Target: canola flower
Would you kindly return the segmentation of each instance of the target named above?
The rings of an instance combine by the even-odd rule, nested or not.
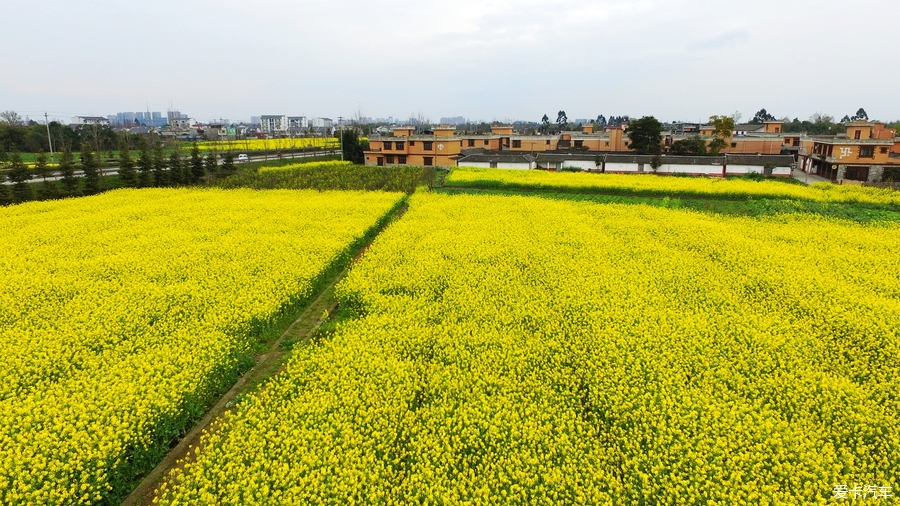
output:
[[[454,168],[444,181],[445,186],[502,189],[516,189],[603,192],[628,195],[679,196],[692,197],[801,199],[819,202],[857,203],[900,206],[900,193],[887,189],[827,183],[817,183],[809,186],[788,184],[778,181],[690,177],[659,176],[654,174],[611,174],[470,168]]]
[[[320,169],[340,169],[353,167],[354,163],[347,161],[325,161],[323,162],[312,162],[292,164],[283,166],[266,166],[260,167],[257,171],[257,174],[291,172],[296,170],[307,169],[311,170]]]
[[[0,210],[0,384],[0,504],[92,504],[126,493],[134,477],[152,467],[190,420],[203,413],[206,402],[232,384],[259,340],[281,317],[296,311],[331,264],[351,254],[351,245],[359,241],[402,199],[402,194],[346,192],[145,189],[119,190],[88,198],[25,204]]]
[[[727,217],[643,206],[554,201],[524,197],[414,194],[407,213],[382,233],[337,289],[342,303],[356,313],[329,341],[296,350],[285,372],[225,419],[221,429],[205,436],[202,450],[158,492],[157,504],[825,504],[838,483],[868,483],[900,487],[900,401],[900,273],[891,260],[900,249],[900,226],[894,223],[869,226],[812,216],[789,215],[760,219]]]
[[[335,137],[298,137],[292,138],[250,139],[211,141],[197,142],[198,146],[201,151],[215,150],[220,151],[265,151],[299,149],[317,147],[325,149],[334,149],[340,147],[340,140]]]
[[[353,190],[371,190],[413,193],[418,185],[422,181],[425,168],[421,166],[386,166],[356,165],[350,162],[333,161],[294,164],[277,167],[261,167],[255,172],[246,171],[235,174],[214,183],[218,187],[227,188],[284,189]]]

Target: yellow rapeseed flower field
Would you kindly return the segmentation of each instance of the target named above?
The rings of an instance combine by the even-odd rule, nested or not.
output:
[[[774,198],[807,200],[821,202],[849,202],[900,206],[900,193],[887,189],[825,183],[819,183],[808,186],[789,184],[778,181],[758,181],[734,178],[660,176],[653,174],[608,174],[577,172],[555,172],[536,170],[515,170],[472,168],[454,168],[445,180],[445,186],[505,189],[520,189],[605,192],[626,195],[646,195],[727,198]]]
[[[198,458],[176,473],[158,495],[158,504],[824,504],[841,483],[900,487],[900,274],[895,261],[900,245],[898,224],[863,225],[811,216],[736,218],[643,206],[554,201],[524,197],[415,194],[405,217],[387,228],[339,286],[341,302],[358,316],[342,324],[332,338],[296,351],[286,371],[224,420],[223,428],[208,436]]]
[[[245,139],[197,142],[199,149],[203,151],[213,150],[222,151],[270,151],[296,149],[311,148],[316,147],[326,149],[338,149],[341,143],[337,137],[297,137],[295,138]],[[189,145],[184,149],[190,149]]]
[[[296,311],[329,266],[350,254],[351,244],[358,242],[402,199],[402,194],[350,192],[149,189],[120,190],[89,198],[27,204],[0,209],[0,443],[0,504],[90,504],[124,492],[137,472],[147,471],[192,418],[200,414],[212,396],[230,387],[257,342],[281,316]]]

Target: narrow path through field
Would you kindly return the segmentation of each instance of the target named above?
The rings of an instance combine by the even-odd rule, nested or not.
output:
[[[222,416],[235,406],[236,401],[241,397],[258,389],[271,377],[282,370],[291,348],[288,344],[304,345],[327,319],[329,315],[333,315],[338,305],[338,301],[335,295],[335,286],[346,275],[353,263],[359,259],[371,243],[371,240],[356,252],[350,264],[334,276],[298,317],[266,350],[255,357],[255,365],[240,378],[218,401],[206,414],[178,443],[154,469],[146,476],[129,496],[122,502],[122,506],[152,505],[157,489],[166,479],[171,470],[181,466],[186,459],[194,459],[204,432],[217,430]],[[385,227],[402,216],[406,210],[405,204],[386,221]]]

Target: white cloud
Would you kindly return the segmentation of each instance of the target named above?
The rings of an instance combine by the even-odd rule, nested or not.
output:
[[[434,118],[457,114],[485,119],[511,117],[531,119],[564,107],[571,117],[593,117],[599,114],[653,114],[663,119],[692,118],[741,110],[746,116],[763,106],[779,115],[806,117],[819,109],[839,117],[862,106],[880,119],[900,119],[900,106],[887,83],[897,81],[892,45],[884,42],[900,9],[895,0],[862,0],[851,4],[835,0],[758,1],[739,4],[708,0],[639,0],[417,1],[381,2],[338,0],[324,2],[278,0],[251,2],[233,0],[137,3],[91,0],[85,2],[6,0],[0,7],[0,17],[10,21],[0,56],[0,109],[84,111],[106,113],[145,108],[164,109],[169,101],[200,118],[226,116],[242,119],[265,111],[335,116],[352,114],[360,107],[371,116],[404,115],[417,111]]]

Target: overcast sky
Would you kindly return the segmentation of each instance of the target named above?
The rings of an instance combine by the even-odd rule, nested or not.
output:
[[[839,118],[864,106],[871,119],[900,120],[900,58],[896,34],[900,0],[754,0],[750,1],[664,0],[393,1],[303,0],[156,0],[147,2],[100,0],[1,0],[0,11],[4,31],[0,62],[0,108],[37,118],[47,111],[60,118],[141,110],[166,111],[170,104],[202,122],[216,118],[247,121],[251,115],[278,114],[317,116],[423,117],[462,116],[489,121],[515,119],[539,121],[545,112],[553,121],[561,108],[573,119],[615,115],[653,115],[664,121],[705,119],[714,114],[742,113],[745,121],[763,106],[777,117],[806,118],[818,111]]]

